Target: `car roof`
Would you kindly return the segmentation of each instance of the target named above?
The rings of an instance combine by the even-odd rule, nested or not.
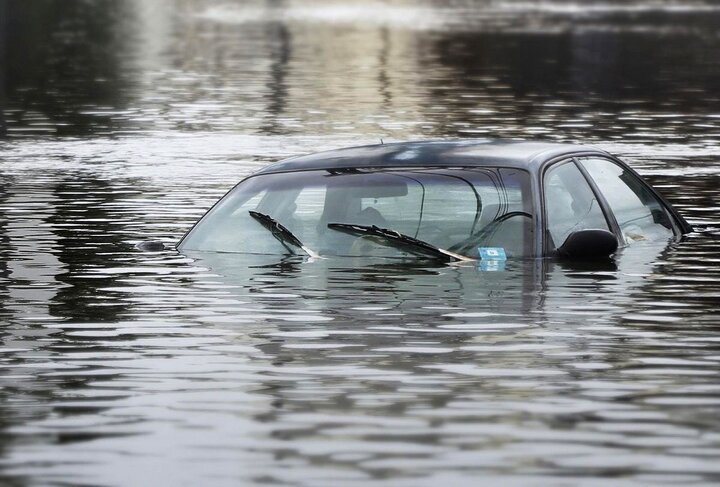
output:
[[[607,154],[604,151],[587,146],[559,143],[532,141],[519,141],[484,139],[465,139],[463,140],[443,140],[390,143],[344,148],[289,158],[261,169],[257,174],[329,169],[427,167],[505,167],[518,168],[532,171],[547,161],[560,156],[578,153],[590,153]]]

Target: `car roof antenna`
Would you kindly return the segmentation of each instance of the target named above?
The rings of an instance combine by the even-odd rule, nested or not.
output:
[[[382,138],[380,138],[380,141],[381,145],[384,145],[384,142]]]

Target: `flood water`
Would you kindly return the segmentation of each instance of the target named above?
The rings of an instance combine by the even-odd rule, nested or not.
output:
[[[710,1],[568,2],[495,1],[407,2],[143,0],[0,0],[0,364],[0,482],[4,485],[282,485],[294,486],[577,485],[708,485],[720,482],[720,101],[720,5]],[[608,269],[567,268],[544,260],[511,264],[502,272],[487,272],[474,266],[406,265],[350,259],[307,260],[136,251],[133,244],[152,238],[174,243],[216,199],[254,169],[287,156],[379,141],[470,137],[559,140],[594,144],[623,157],[650,180],[700,230],[670,247],[631,247]]]

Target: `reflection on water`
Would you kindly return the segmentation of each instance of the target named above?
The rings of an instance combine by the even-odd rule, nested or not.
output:
[[[718,246],[719,30],[720,10],[710,2],[574,2],[476,1],[366,4],[331,2],[122,1],[40,0],[32,2],[0,1],[0,98],[6,130],[0,162],[0,479],[9,484],[131,485],[176,484],[407,485],[467,484],[540,485],[642,485],[709,484],[720,480],[720,368]],[[625,156],[695,223],[711,225],[668,248],[625,249],[615,267],[578,269],[540,260],[512,263],[502,272],[487,272],[473,265],[439,266],[345,259],[307,260],[221,254],[138,253],[132,245],[147,238],[174,242],[211,204],[245,174],[284,156],[378,140],[458,136],[497,136],[588,141]]]
[[[715,61],[720,42],[717,32],[720,8],[712,5],[647,2],[646,8],[598,3],[593,10],[568,2],[497,2],[459,1],[452,7],[395,2],[387,5],[310,2],[241,2],[206,1],[142,2],[135,0],[95,2],[40,0],[30,6],[10,1],[6,7],[3,45],[26,47],[8,49],[6,82],[9,98],[5,113],[11,135],[66,134],[114,134],[147,130],[217,131],[281,134],[328,134],[370,138],[492,135],[518,137],[580,138],[584,140],[705,144],[718,127],[716,86],[720,83],[720,69]]]

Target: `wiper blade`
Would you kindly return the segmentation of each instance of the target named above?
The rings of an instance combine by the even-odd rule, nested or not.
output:
[[[369,236],[378,237],[395,247],[399,248],[413,254],[436,259],[446,262],[461,261],[468,261],[475,260],[465,256],[440,248],[428,243],[400,233],[393,230],[381,228],[374,225],[370,226],[362,225],[339,223],[328,223],[328,228],[353,235],[360,236]]]
[[[255,219],[271,232],[273,236],[291,252],[296,253],[286,244],[289,244],[302,250],[311,257],[320,257],[317,253],[308,248],[288,229],[278,221],[268,215],[254,211],[249,211],[250,216]]]

